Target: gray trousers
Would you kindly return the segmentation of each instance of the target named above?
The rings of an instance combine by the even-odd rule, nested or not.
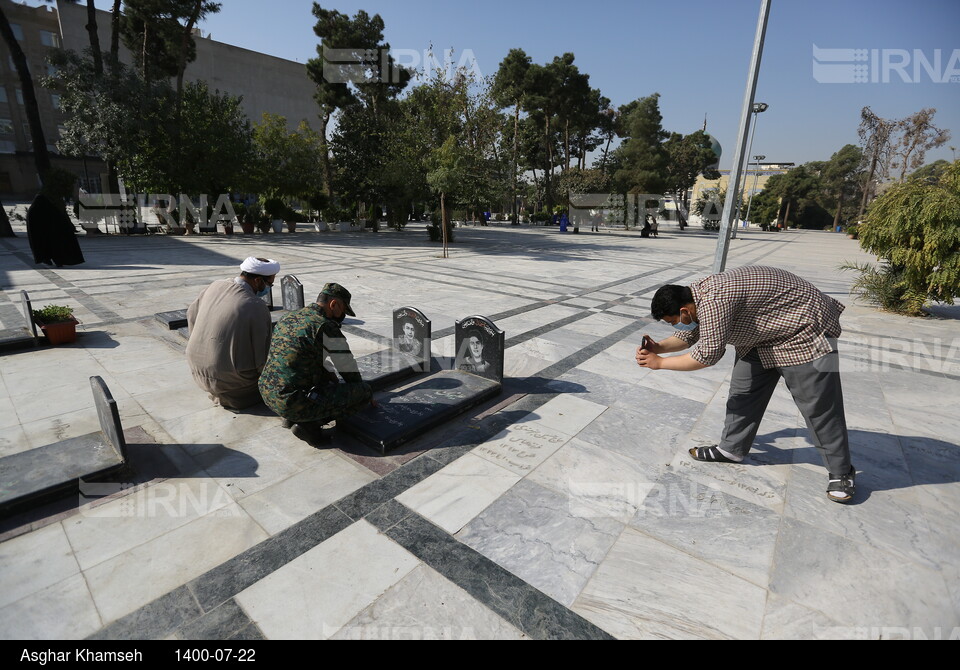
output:
[[[731,378],[726,417],[720,448],[729,453],[744,457],[751,449],[762,418],[778,382],[782,376],[803,417],[830,475],[845,475],[851,469],[848,434],[845,418],[837,350],[807,364],[778,368],[764,369],[757,353],[753,350],[735,363]]]

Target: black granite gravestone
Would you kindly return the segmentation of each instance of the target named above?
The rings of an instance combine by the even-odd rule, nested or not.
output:
[[[23,316],[23,324],[18,327],[0,330],[0,349],[14,349],[26,347],[35,347],[39,343],[36,325],[33,318],[32,307],[27,291],[20,290],[21,308]]]
[[[0,516],[6,516],[21,510],[76,491],[81,481],[89,481],[106,475],[122,467],[127,459],[127,451],[117,405],[101,377],[91,377],[90,382],[102,431],[65,440],[27,451],[0,458]]]
[[[412,385],[377,398],[378,408],[370,407],[342,421],[337,421],[337,425],[363,442],[385,453],[470,408],[500,393],[502,389],[504,333],[485,317],[471,316],[456,323],[456,340],[458,352],[453,370],[442,371],[428,376]]]
[[[295,275],[285,275],[281,281],[281,292],[283,309],[287,311],[292,311],[304,308],[305,304],[304,291],[303,285]]]
[[[418,309],[411,307],[403,307],[393,310],[393,339],[391,348],[356,358],[361,378],[376,390],[385,388],[415,374],[429,372],[431,364],[431,348],[432,326],[431,321]]]
[[[155,319],[165,326],[170,330],[177,330],[187,326],[187,310],[184,309],[154,314]]]

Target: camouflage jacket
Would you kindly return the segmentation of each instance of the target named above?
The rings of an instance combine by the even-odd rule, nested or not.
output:
[[[269,407],[297,392],[305,392],[316,386],[330,384],[332,375],[324,366],[324,359],[329,357],[335,368],[347,383],[362,383],[355,360],[338,323],[324,316],[321,307],[314,303],[287,315],[279,321],[274,330],[267,359],[259,380],[259,387],[262,396]]]

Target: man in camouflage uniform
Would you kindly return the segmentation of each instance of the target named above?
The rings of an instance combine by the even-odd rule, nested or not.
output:
[[[324,424],[357,411],[372,401],[372,388],[362,380],[355,360],[340,326],[346,315],[356,316],[350,306],[351,294],[339,284],[329,283],[324,286],[315,303],[288,314],[277,325],[273,333],[267,360],[259,379],[259,391],[266,405],[284,419],[297,437],[311,443],[325,440],[321,428]],[[324,365],[328,359],[346,383],[340,383],[336,373]]]

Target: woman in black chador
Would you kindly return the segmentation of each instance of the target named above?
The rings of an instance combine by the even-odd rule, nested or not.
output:
[[[67,214],[64,199],[56,186],[52,185],[43,187],[28,209],[26,220],[28,238],[35,263],[42,263],[59,267],[84,263],[84,258],[76,237],[74,226]]]

